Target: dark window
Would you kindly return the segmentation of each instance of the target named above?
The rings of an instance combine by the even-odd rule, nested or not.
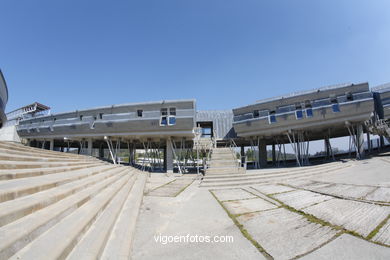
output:
[[[99,119],[103,119],[103,113],[99,113]]]
[[[254,110],[253,112],[253,116],[254,118],[258,118],[260,115],[259,110]]]
[[[166,108],[161,108],[161,116],[167,116],[168,114],[168,109]]]
[[[275,111],[270,111],[269,114],[269,122],[270,124],[275,123],[277,122],[276,118]]]
[[[172,107],[173,108],[169,108],[169,115],[174,116],[176,116],[176,108]]]
[[[296,103],[295,106],[296,112],[295,110],[296,119],[301,119],[303,118],[303,114],[302,107],[301,103]]]
[[[55,117],[53,121],[54,121],[55,123],[56,119]]]
[[[80,115],[79,117],[80,121],[82,120],[83,116],[84,115]]]
[[[143,115],[143,110],[137,110],[137,115],[138,117],[142,117]]]
[[[347,101],[353,101],[353,96],[351,92],[347,92],[349,93],[346,93],[346,97]]]

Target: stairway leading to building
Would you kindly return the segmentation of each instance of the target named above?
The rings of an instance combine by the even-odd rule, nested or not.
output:
[[[210,160],[207,162],[208,166],[205,177],[208,177],[216,175],[235,174],[244,173],[244,168],[240,167],[240,163],[237,159],[233,151],[229,148],[213,148],[212,151]]]
[[[0,259],[94,259],[98,258],[109,259],[126,259],[130,257],[133,235],[146,180],[146,175],[135,168],[110,164],[92,157],[51,151],[28,147],[19,144],[4,142],[0,142]]]

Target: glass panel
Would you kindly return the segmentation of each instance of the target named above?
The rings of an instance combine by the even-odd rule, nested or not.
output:
[[[339,104],[333,104],[332,107],[333,112],[340,112],[340,109]]]
[[[166,126],[167,124],[167,118],[168,117],[165,116],[161,117],[160,125],[162,126]]]
[[[298,119],[302,119],[303,117],[303,111],[302,110],[298,110],[294,113],[296,114],[296,118]]]
[[[273,115],[269,115],[269,123],[271,124],[272,123],[276,123],[277,121],[276,122],[276,117],[273,113]]]
[[[306,109],[306,116],[309,117],[313,117],[313,111],[310,107],[309,109]]]
[[[142,117],[143,113],[143,110],[137,110],[137,115],[138,117]]]
[[[253,113],[253,117],[255,118],[259,117],[259,110],[254,110]]]
[[[169,119],[169,125],[175,125],[176,123],[176,117],[172,116],[170,116]]]

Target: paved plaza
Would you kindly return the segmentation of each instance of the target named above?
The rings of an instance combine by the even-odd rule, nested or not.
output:
[[[171,259],[281,259],[390,259],[390,154],[385,154],[364,160],[346,160],[339,162],[296,168],[248,170],[246,174],[238,175],[222,175],[211,178],[209,182],[202,183],[195,175],[179,175],[167,177],[163,175],[153,173],[148,181],[136,228],[134,244],[133,259],[152,259],[161,256]],[[169,241],[165,243],[156,240],[156,236],[188,236],[232,236],[235,241],[227,243],[210,243],[195,241]]]

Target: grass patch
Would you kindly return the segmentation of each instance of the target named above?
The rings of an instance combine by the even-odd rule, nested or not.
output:
[[[185,186],[176,193],[174,197],[178,196],[180,193],[181,193],[196,180],[194,178],[190,183]]]
[[[370,233],[366,238],[366,239],[371,240],[379,231],[387,222],[390,218],[390,215],[388,215],[374,230],[370,232]]]
[[[214,191],[208,190],[224,210],[234,223],[239,229],[244,237],[250,241],[257,249],[260,253],[261,253],[268,259],[273,259],[273,258],[270,254],[266,252],[264,248],[254,239],[252,237],[249,233],[244,227],[236,218],[236,216],[230,213],[225,207],[221,201],[219,201],[219,200],[213,192]]]

